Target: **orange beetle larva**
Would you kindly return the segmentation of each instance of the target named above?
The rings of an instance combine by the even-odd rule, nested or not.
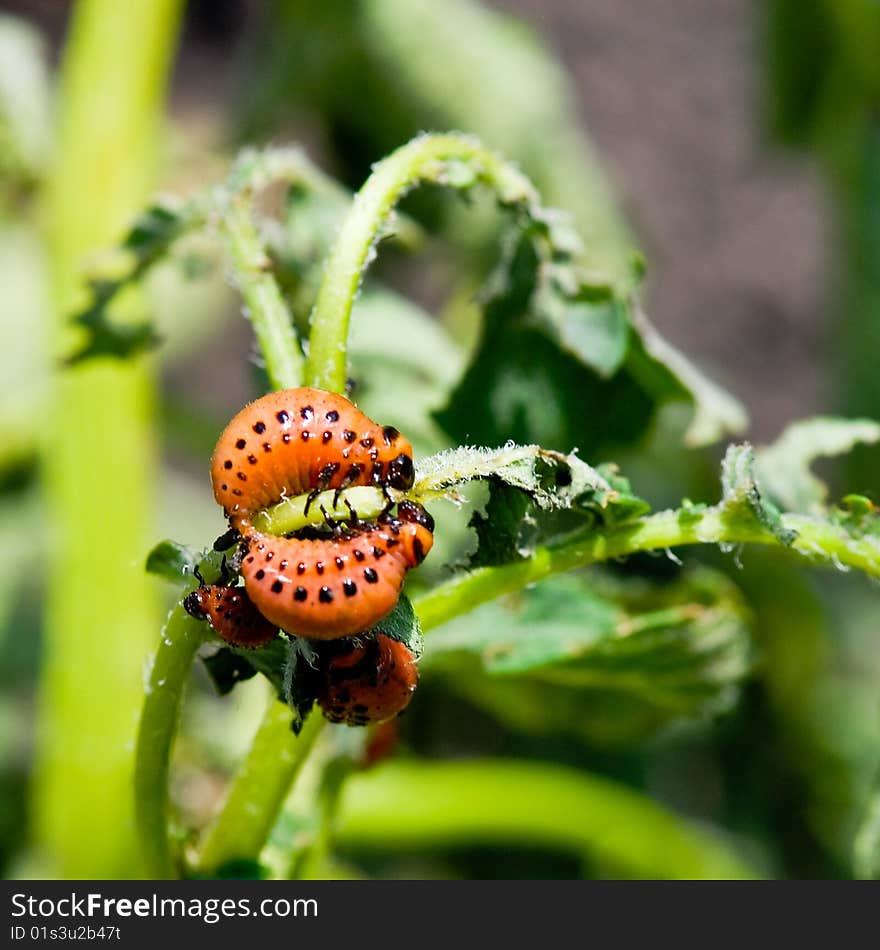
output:
[[[407,489],[413,485],[412,445],[393,427],[377,425],[340,395],[310,388],[300,388],[271,393],[249,404],[234,417],[219,438],[212,460],[212,481],[216,500],[223,506],[233,528],[240,530],[244,549],[240,568],[250,600],[267,620],[290,633],[314,639],[335,639],[367,630],[395,607],[407,571],[422,562],[433,544],[433,520],[421,506],[408,502],[399,503],[396,518],[385,514],[372,524],[355,520],[330,531],[309,530],[289,538],[258,532],[251,524],[253,514],[287,497],[360,485]]]

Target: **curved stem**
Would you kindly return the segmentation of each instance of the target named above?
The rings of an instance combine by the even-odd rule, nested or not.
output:
[[[177,877],[177,862],[170,845],[168,831],[168,778],[171,747],[178,723],[183,693],[195,655],[205,639],[205,624],[191,617],[179,606],[172,610],[165,625],[145,690],[145,697],[138,729],[134,778],[136,817],[142,852],[148,878],[165,879]]]
[[[244,196],[238,196],[231,201],[221,220],[221,228],[226,237],[234,272],[247,307],[264,361],[271,386],[276,389],[294,388],[301,385],[303,374],[303,361],[290,314],[271,269],[269,261],[261,243]]]
[[[516,591],[551,575],[641,551],[658,550],[696,543],[746,543],[779,544],[779,540],[753,520],[735,516],[718,506],[684,521],[679,511],[665,511],[615,528],[608,532],[574,540],[558,546],[538,548],[528,560],[507,565],[482,568],[447,581],[416,600],[414,606],[424,629],[429,629],[496,597]],[[802,554],[848,567],[855,567],[875,577],[880,577],[880,543],[870,538],[853,539],[841,529],[797,515],[783,515],[783,526],[798,532],[792,548]]]
[[[210,874],[233,860],[257,860],[287,795],[316,740],[328,722],[316,712],[308,717],[298,738],[291,731],[291,710],[273,698],[259,727],[247,756],[231,785],[225,804],[205,836],[198,862],[200,872]]]
[[[527,178],[474,138],[457,134],[420,135],[380,162],[357,195],[328,260],[322,284],[314,307],[305,376],[307,385],[339,392],[344,389],[346,377],[346,342],[351,311],[364,272],[369,264],[381,231],[395,205],[416,184],[427,181],[442,184],[460,185],[450,174],[450,163],[466,163],[468,183],[479,180],[493,186],[503,203],[511,205],[537,203],[537,194]]]
[[[352,777],[344,790],[333,839],[344,846],[390,849],[420,849],[478,843],[521,844],[551,847],[578,857],[598,858],[604,871],[634,877],[664,879],[752,879],[760,876],[720,838],[693,825],[634,790],[613,781],[559,765],[491,759],[472,762],[394,762]]]

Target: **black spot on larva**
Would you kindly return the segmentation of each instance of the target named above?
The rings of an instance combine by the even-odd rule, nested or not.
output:
[[[239,471],[238,473],[237,471],[237,479],[243,482],[247,481],[247,477],[243,472]]]
[[[262,552],[265,548],[265,544],[261,542],[257,544],[257,550]]]
[[[251,555],[246,558],[247,563],[253,563],[254,561],[254,557],[255,556]]]
[[[262,434],[266,430],[266,426],[264,422],[259,421],[253,426],[253,430],[258,434]]]
[[[283,425],[289,422],[289,414],[284,410],[280,410],[276,415],[277,421]]]
[[[323,585],[319,592],[319,601],[323,603],[329,603],[333,601],[333,594],[329,587]]]
[[[343,590],[346,596],[350,597],[354,596],[357,592],[357,587],[354,581],[350,579],[345,579],[342,584]]]
[[[233,464],[231,460],[226,460],[224,463],[224,468],[228,470],[232,468]]]
[[[327,421],[332,422],[337,422],[339,418],[339,413],[335,410],[331,410],[326,413],[325,417]]]
[[[378,459],[379,455],[379,449],[375,446],[369,450],[369,457],[374,461]]]
[[[390,548],[394,547],[400,544],[399,539],[395,538],[389,538],[386,542],[386,547]]]
[[[267,562],[272,560],[274,557],[274,552],[270,550],[266,553],[265,559]]]
[[[228,490],[228,485],[226,484],[222,484],[221,486],[221,490],[225,491]]]
[[[290,433],[284,433],[282,436],[282,441],[286,444],[287,444],[291,441],[291,437]]]
[[[236,496],[241,497],[243,493],[239,489],[235,488],[236,489],[232,489],[232,494]]]
[[[267,442],[266,441],[263,445],[264,452],[268,453],[271,452],[271,443]]]
[[[263,569],[259,569],[256,573],[255,576],[258,581],[263,579],[265,576],[265,572]]]
[[[301,408],[300,413],[301,417],[305,420],[309,420],[313,418],[314,414],[314,410],[312,406],[305,406]]]
[[[356,433],[351,430],[347,429],[343,431],[343,437],[346,442],[350,444],[354,441],[357,437]]]
[[[378,575],[376,571],[372,568],[366,568],[363,573],[365,579],[369,584],[374,584],[378,582]]]
[[[240,450],[244,449],[246,445],[245,439],[240,438],[235,442],[236,447]]]
[[[246,458],[248,458],[248,462],[252,465],[253,465],[257,464],[257,459],[255,455],[251,454]]]
[[[301,438],[303,442],[308,442],[311,437],[311,433],[307,430],[303,430],[301,434]]]
[[[383,480],[384,467],[382,462],[373,462],[371,476],[371,480],[373,484],[381,484]]]
[[[315,565],[316,572],[320,575],[323,575],[325,568],[324,562],[318,561]]]
[[[279,580],[277,580],[272,584],[271,589],[273,593],[281,593],[283,586],[282,582]]]
[[[322,435],[322,442],[325,444],[329,442],[332,438],[332,432],[328,430],[325,430]]]
[[[279,566],[279,570],[283,570],[287,568],[288,564],[288,560],[284,559],[280,561]]]
[[[374,439],[371,437],[366,437],[360,440],[360,444],[365,448],[370,448],[374,443]]]
[[[358,549],[353,550],[353,555],[357,561],[362,561],[366,558],[364,552]]]
[[[297,575],[301,575],[305,573],[307,569],[307,565],[303,562],[299,562],[296,569]]]
[[[294,600],[300,602],[304,602],[307,598],[307,589],[301,586],[297,586],[294,591]]]
[[[387,445],[391,445],[400,435],[399,430],[392,426],[385,426],[383,429],[383,439]]]
[[[425,554],[422,542],[419,538],[414,538],[413,543],[413,552],[417,564],[421,564],[425,558]]]
[[[345,565],[345,559],[340,556],[335,557],[335,562],[337,569],[342,570]]]
[[[372,549],[373,556],[377,560],[384,556],[388,552],[378,547],[374,546]]]

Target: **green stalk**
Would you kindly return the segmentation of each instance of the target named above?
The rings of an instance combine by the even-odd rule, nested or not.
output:
[[[171,745],[177,729],[185,686],[193,660],[206,637],[206,625],[188,615],[179,605],[169,615],[149,676],[138,732],[135,778],[136,817],[147,877],[154,879],[177,878],[178,857],[171,852],[168,834],[168,779]]]
[[[246,194],[233,199],[221,220],[221,228],[226,237],[232,265],[264,359],[271,386],[275,389],[293,388],[301,385],[303,374],[303,363],[291,317],[272,272],[268,257],[261,243],[246,200]]]
[[[55,380],[51,424],[45,426],[44,485],[50,538],[32,813],[35,838],[51,874],[69,878],[133,877],[139,874],[132,804],[132,737],[142,690],[142,668],[159,622],[153,585],[141,569],[152,522],[150,497],[155,484],[152,372],[146,360],[131,362],[91,362],[59,375]],[[116,240],[151,188],[165,90],[183,6],[181,0],[82,0],[75,6],[61,69],[61,109],[56,160],[46,196],[46,225],[59,353],[70,349],[68,316],[85,300],[80,274],[85,255]]]
[[[232,783],[224,807],[206,834],[198,861],[199,871],[204,874],[211,874],[233,860],[257,860],[286,797],[294,781],[327,721],[316,712],[308,717],[298,738],[291,732],[291,710],[273,698],[255,737],[246,759]]]
[[[548,846],[580,858],[597,858],[606,874],[663,879],[752,879],[760,876],[716,836],[695,827],[642,794],[613,781],[561,766],[500,760],[483,760],[476,762],[402,762],[389,764],[352,777],[344,788],[333,839],[340,845],[354,848],[419,849],[485,843]]]
[[[555,574],[640,551],[660,550],[698,543],[738,544],[743,543],[778,544],[778,539],[753,520],[732,515],[717,506],[683,522],[679,511],[665,511],[613,529],[607,533],[594,535],[554,547],[539,547],[528,560],[502,566],[481,568],[446,581],[415,601],[414,606],[424,629],[431,629],[494,598],[522,589]],[[783,526],[799,532],[791,548],[804,555],[858,569],[880,578],[880,544],[870,538],[852,539],[841,529],[796,515],[783,515]]]
[[[391,154],[377,166],[357,195],[328,260],[322,284],[314,307],[305,378],[308,385],[338,392],[344,391],[346,376],[346,343],[351,312],[364,272],[370,261],[381,231],[398,201],[417,184],[424,181],[449,183],[448,162],[466,163],[474,177],[492,186],[505,204],[537,203],[537,195],[528,179],[475,139],[458,134],[420,135]]]

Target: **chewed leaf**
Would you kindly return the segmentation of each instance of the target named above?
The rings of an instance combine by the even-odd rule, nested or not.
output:
[[[747,443],[729,445],[722,464],[722,485],[723,489],[722,508],[728,512],[746,512],[756,519],[760,525],[770,532],[783,544],[791,545],[797,537],[797,532],[783,525],[780,510],[762,492],[755,477],[755,455],[753,447]]]
[[[469,522],[470,527],[474,528],[477,536],[477,549],[468,561],[470,568],[508,563],[525,559],[532,554],[539,539],[538,525],[532,510],[534,504],[527,493],[499,482],[491,482],[489,497],[484,513],[474,512]]]
[[[518,446],[510,443],[498,449],[464,446],[442,452],[421,461],[417,468],[416,479],[412,492],[414,497],[453,496],[457,487],[474,480],[498,481],[527,493],[539,508],[548,510],[577,508],[611,509],[622,494],[609,480],[574,454],[565,455],[532,445]]]
[[[575,445],[592,456],[635,441],[644,434],[657,407],[670,400],[689,400],[695,412],[685,440],[692,445],[704,444],[743,430],[748,417],[740,403],[702,375],[698,369],[661,337],[642,311],[632,285],[637,277],[624,281],[608,279],[585,270],[583,253],[570,227],[562,231],[555,218],[535,202],[526,202],[508,236],[507,254],[486,287],[481,343],[448,403],[435,417],[448,433],[462,442],[468,439],[491,443],[503,436],[569,451]]]
[[[257,675],[257,670],[242,654],[231,648],[225,647],[214,653],[201,658],[219,695],[227,695],[240,682],[246,681]]]
[[[831,417],[817,417],[791,424],[773,444],[758,448],[755,459],[755,471],[763,490],[787,511],[819,514],[825,510],[828,492],[827,486],[809,470],[816,458],[843,455],[857,445],[880,442],[880,424],[868,419],[846,419]]]
[[[386,636],[404,644],[417,660],[421,657],[423,650],[423,637],[420,622],[409,600],[405,595],[401,595],[393,610],[374,628],[375,632],[381,632]]]
[[[143,278],[149,269],[166,255],[176,240],[203,221],[203,211],[196,203],[179,206],[166,200],[156,202],[136,218],[121,245],[121,251],[125,258],[124,266],[113,274],[93,276],[89,282],[91,300],[87,307],[72,318],[72,322],[87,331],[80,347],[68,356],[65,362],[70,366],[95,357],[129,358],[156,347],[161,341],[153,325],[147,322],[133,324],[121,322],[110,315],[110,307],[122,290]]]
[[[451,687],[514,726],[530,732],[562,732],[610,742],[625,741],[645,735],[681,717],[712,715],[727,709],[736,698],[738,686],[751,669],[752,653],[747,614],[737,591],[723,576],[700,570],[665,588],[630,579],[627,587],[588,584],[584,577],[562,576],[500,602],[494,602],[448,624],[432,635],[425,656],[430,668],[448,674]]]

